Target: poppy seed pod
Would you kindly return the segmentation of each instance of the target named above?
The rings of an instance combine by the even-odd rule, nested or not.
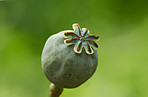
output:
[[[44,47],[42,54],[42,68],[44,72],[44,73],[48,79],[50,81],[56,85],[63,88],[74,88],[79,86],[91,77],[95,71],[98,63],[98,59],[97,50],[98,46],[94,40],[96,40],[100,37],[96,35],[89,35],[89,30],[86,28],[82,28],[82,30],[78,24],[73,24],[73,29],[75,30],[68,30],[62,31],[49,37]]]

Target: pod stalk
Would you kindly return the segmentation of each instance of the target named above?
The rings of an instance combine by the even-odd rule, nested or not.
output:
[[[50,94],[49,97],[59,97],[61,94],[63,90],[63,88],[56,85],[52,83],[51,82],[49,90]]]

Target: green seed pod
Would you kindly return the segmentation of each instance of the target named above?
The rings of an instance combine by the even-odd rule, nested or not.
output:
[[[73,29],[75,30],[68,30],[62,31],[49,37],[44,47],[42,54],[42,68],[44,72],[44,73],[48,79],[50,81],[56,85],[63,88],[74,88],[79,86],[91,77],[95,71],[98,63],[98,58],[97,51],[98,45],[93,41],[99,38],[99,36],[93,35],[89,35],[89,30],[86,28],[82,28],[82,31],[78,24],[73,24]]]

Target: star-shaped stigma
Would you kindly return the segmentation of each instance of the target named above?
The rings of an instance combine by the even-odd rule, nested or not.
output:
[[[88,28],[82,28],[82,30],[78,24],[73,24],[73,27],[74,31],[70,31],[64,32],[64,38],[68,38],[65,40],[64,39],[64,43],[67,45],[71,45],[75,44],[74,49],[75,52],[77,53],[81,53],[83,48],[84,48],[87,54],[93,54],[94,52],[93,48],[94,49],[97,50],[98,46],[96,42],[94,40],[100,39],[99,38],[99,36],[95,35],[89,35],[89,31]]]

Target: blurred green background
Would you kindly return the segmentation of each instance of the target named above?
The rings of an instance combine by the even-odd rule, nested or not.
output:
[[[35,0],[22,0],[18,1],[0,1],[0,97],[48,97],[49,91],[49,86],[50,82],[47,80],[42,71],[41,64],[41,56],[42,50],[47,39],[51,35],[63,30],[72,30],[72,23],[79,23],[81,27],[87,27],[90,31],[90,33],[100,35],[99,47],[98,52],[99,62],[98,67],[95,73],[92,78],[85,83],[79,87],[74,89],[65,89],[61,97],[148,97],[148,0],[72,0],[45,0],[41,1]]]

